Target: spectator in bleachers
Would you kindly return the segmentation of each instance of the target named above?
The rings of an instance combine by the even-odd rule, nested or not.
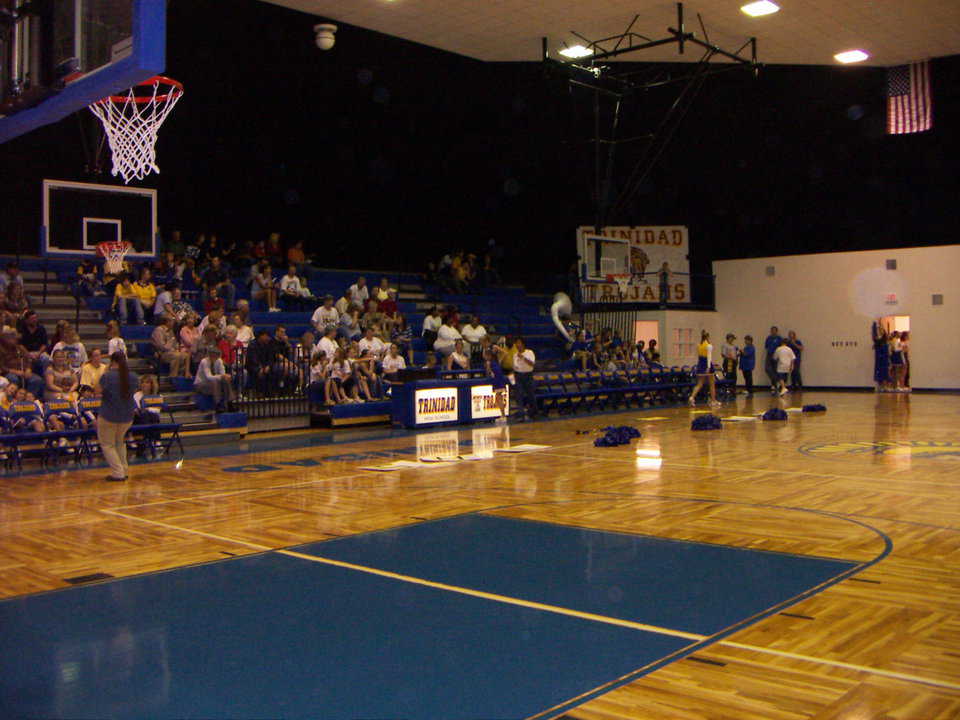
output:
[[[350,365],[354,382],[354,389],[352,395],[355,402],[360,402],[359,396],[361,392],[366,401],[372,401],[371,385],[378,382],[373,368],[375,361],[366,350],[363,354],[358,353],[357,346],[351,345],[346,352],[346,358]]]
[[[252,287],[252,297],[258,300],[262,300],[267,304],[269,312],[279,312],[280,308],[277,305],[277,281],[273,273],[272,268],[269,263],[264,263],[260,265],[259,272],[254,276]]]
[[[284,262],[284,254],[282,246],[280,233],[275,232],[271,232],[268,237],[265,247],[265,252],[266,260],[272,264],[278,266]]]
[[[456,340],[463,340],[460,332],[450,322],[450,320],[444,320],[439,329],[437,339],[434,343],[433,349],[442,355],[444,359],[454,351]]]
[[[211,298],[211,293],[215,290],[217,295],[225,304],[225,309],[229,310],[235,308],[236,289],[232,282],[219,254],[210,255],[210,263],[203,276],[204,300],[205,302]],[[215,242],[215,235],[210,238]]]
[[[352,367],[347,355],[347,351],[342,348],[338,348],[333,358],[329,363],[329,377],[332,382],[330,395],[338,404],[342,403],[359,402],[356,383]]]
[[[23,288],[23,279],[20,273],[19,265],[13,261],[9,261],[6,265],[5,273],[0,274],[0,291],[7,292],[11,285],[18,284]]]
[[[280,278],[279,283],[279,297],[280,303],[287,311],[304,310],[304,303],[303,288],[295,265],[292,264],[288,266],[287,274]]]
[[[318,351],[316,345],[314,333],[308,330],[303,333],[300,339],[293,349],[293,360],[298,363],[310,363],[312,358]]]
[[[220,297],[216,288],[212,288],[206,291],[203,307],[204,312],[208,314],[214,310],[219,310],[222,314],[226,308],[226,302]]]
[[[252,325],[253,324],[251,320],[249,303],[246,299],[242,299],[237,302],[236,316],[237,314],[239,316],[245,325]]]
[[[201,261],[208,267],[212,266],[215,258],[222,265],[224,258],[224,254],[223,249],[216,234],[211,233],[208,237],[205,245],[201,250]]]
[[[38,396],[42,395],[44,388],[44,380],[33,372],[32,368],[33,362],[25,348],[19,344],[16,330],[12,328],[7,328],[0,333],[0,368],[8,381]]]
[[[307,263],[307,259],[303,249],[303,242],[298,240],[291,245],[287,250],[286,259],[288,263],[296,267],[298,273],[303,271]]]
[[[186,317],[179,333],[180,343],[197,363],[200,358],[197,352],[197,348],[200,338],[200,331],[197,326],[197,316],[193,313],[189,313]]]
[[[378,309],[378,304],[375,299],[368,300],[366,308],[360,321],[361,327],[365,330],[372,327],[379,327],[382,323],[383,318]]]
[[[152,281],[152,275],[150,269],[145,267],[140,270],[139,278],[137,282],[133,283],[133,288],[142,307],[143,314],[148,320],[152,320],[153,314],[153,309],[156,301],[157,291],[155,286]]]
[[[412,334],[410,329],[402,315],[399,315],[399,323],[394,325],[390,333],[390,341],[397,346],[401,354],[408,356],[410,364],[413,364]]]
[[[379,302],[382,302],[387,300],[391,291],[396,295],[396,289],[391,288],[388,277],[381,277],[379,285],[374,290],[371,297]]]
[[[388,290],[386,298],[379,302],[378,310],[381,316],[381,320],[384,330],[388,335],[392,333],[394,327],[403,323],[403,318],[399,310],[396,290],[392,289]]]
[[[86,385],[92,387],[96,394],[100,395],[100,381],[102,376],[107,369],[107,364],[102,361],[102,351],[98,348],[92,348],[89,354],[89,358],[81,367],[79,384]]]
[[[348,289],[348,296],[350,303],[360,308],[366,308],[368,300],[370,299],[369,290],[367,287],[365,277],[360,276],[355,284],[351,285]]]
[[[379,363],[386,353],[387,347],[383,341],[375,335],[373,326],[368,326],[365,331],[364,337],[359,340],[358,345],[358,350],[361,356],[368,350],[375,360]]]
[[[116,352],[121,352],[127,356],[127,348],[125,340],[121,337],[121,331],[119,323],[115,320],[111,320],[105,324],[105,334],[107,341],[107,357],[111,356]]]
[[[206,242],[205,234],[201,233],[187,243],[184,250],[184,255],[188,262],[188,268],[191,260],[194,265],[199,263],[201,255],[201,249],[205,246]]]
[[[586,331],[581,330],[576,333],[574,342],[570,345],[570,358],[580,367],[581,371],[586,371],[592,362],[594,355],[592,343],[587,342]]]
[[[12,328],[16,328],[18,320],[11,312],[6,309],[6,296],[4,292],[0,292],[0,328],[4,328],[8,327]]]
[[[28,310],[18,323],[17,327],[20,337],[20,341],[29,354],[33,362],[33,368],[35,372],[41,373],[45,362],[49,360],[47,352],[50,347],[47,332],[34,310]]]
[[[238,314],[234,314],[231,319],[231,323],[237,328],[237,340],[245,349],[254,338],[253,328]]]
[[[465,342],[466,353],[470,358],[471,364],[479,364],[482,359],[482,349],[481,344],[482,340],[487,334],[486,329],[481,322],[479,317],[474,315],[468,323],[463,325],[460,332]]]
[[[433,306],[427,313],[424,318],[422,328],[421,335],[428,349],[432,348],[437,339],[437,334],[442,323],[440,313],[437,307]]]
[[[454,349],[445,359],[445,370],[465,369],[469,369],[470,365],[470,361],[464,350],[463,340],[456,340],[454,344]]]
[[[657,339],[651,339],[647,345],[647,350],[645,354],[648,364],[660,363],[661,357],[658,347]]]
[[[340,313],[333,305],[333,297],[330,295],[326,295],[323,300],[323,304],[315,310],[311,318],[311,323],[318,332],[323,332],[328,325],[336,325],[340,319]]]
[[[175,282],[177,278],[176,266],[177,264],[176,256],[170,252],[165,252],[153,265],[153,271],[154,279],[157,284],[165,284]]]
[[[406,368],[406,361],[399,351],[399,347],[395,344],[391,344],[387,354],[382,361],[382,369],[384,379],[390,382],[397,382],[399,378],[398,372]]]
[[[175,331],[175,321],[172,315],[164,315],[160,323],[154,330],[151,336],[151,341],[156,355],[160,360],[169,364],[170,368],[169,372],[170,376],[191,377],[190,366],[190,352],[178,341]]]
[[[44,377],[44,385],[43,396],[45,400],[63,399],[76,400],[75,392],[80,384],[78,376],[70,366],[65,353],[61,350],[53,353],[51,364],[47,367]],[[98,393],[99,381],[99,375],[97,381],[97,387],[94,387],[94,392]]]
[[[350,289],[348,287],[344,292],[342,296],[338,299],[334,305],[335,308],[341,317],[344,315],[350,310],[352,305]]]
[[[209,325],[200,332],[200,337],[197,343],[196,357],[201,359],[209,354],[210,349],[218,348],[219,336],[221,335],[214,325]]]
[[[267,395],[276,384],[277,377],[277,349],[267,329],[262,329],[257,332],[256,340],[247,347],[246,362],[246,368],[250,375],[250,381],[258,392],[263,395]]]
[[[156,324],[162,322],[164,315],[168,314],[172,315],[173,289],[177,286],[172,282],[167,282],[162,289],[157,295],[153,309],[153,317]]]
[[[359,312],[355,307],[341,316],[339,328],[340,335],[348,340],[357,340],[362,336],[363,332],[359,316]]]
[[[136,323],[141,325],[145,324],[143,308],[136,291],[131,283],[129,275],[123,274],[119,276],[119,282],[115,285],[113,308],[118,314],[121,323],[126,325],[131,312],[135,319]]]
[[[134,424],[139,426],[160,424],[163,399],[160,393],[158,380],[155,375],[149,374],[141,377],[138,389],[134,394]],[[151,443],[156,450],[160,444],[160,433],[155,430],[148,430],[143,433],[145,441]],[[145,449],[141,443],[137,445],[137,455],[142,456]]]
[[[68,323],[63,330],[63,339],[54,345],[52,351],[63,350],[65,353],[69,363],[75,372],[79,373],[83,364],[87,361],[88,357],[85,345],[81,342],[75,327]]]
[[[626,360],[626,355],[623,340],[619,331],[614,329],[610,344],[610,351],[611,355],[615,361],[622,362]]]
[[[494,285],[499,285],[501,281],[499,273],[494,263],[493,255],[489,252],[484,254],[481,275],[484,288]]]
[[[332,361],[339,346],[336,341],[338,331],[335,325],[330,325],[325,328],[323,336],[317,343],[317,351],[325,355],[328,361]]]
[[[98,294],[102,294],[102,284],[99,279],[98,266],[92,258],[85,258],[77,268],[76,275],[76,287],[81,296],[88,297]]]
[[[200,361],[194,381],[194,389],[202,395],[212,396],[216,411],[230,411],[235,397],[231,376],[226,370],[218,348],[214,347],[208,351],[205,357]]]
[[[8,285],[6,293],[6,298],[4,307],[9,312],[17,319],[21,318],[28,309],[29,305],[28,299],[25,294],[23,284],[14,282]]]
[[[330,369],[330,364],[324,354],[317,352],[312,357],[310,363],[310,388],[311,394],[319,392],[322,389],[324,396],[324,404],[330,406],[336,402],[336,398],[330,396],[334,391],[329,373]]]
[[[242,351],[244,346],[237,340],[238,332],[237,326],[232,325],[227,325],[222,335],[218,341],[217,346],[221,353],[221,357],[228,372],[232,374],[236,373],[238,368],[239,352]]]
[[[166,252],[176,255],[182,255],[185,251],[185,247],[180,230],[171,230],[169,237],[163,244]]]
[[[201,336],[209,326],[215,329],[217,336],[225,329],[227,323],[222,310],[214,307],[201,321],[198,327]]]

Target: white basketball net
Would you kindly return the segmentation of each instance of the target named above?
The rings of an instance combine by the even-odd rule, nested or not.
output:
[[[132,246],[125,242],[105,242],[98,245],[98,252],[104,257],[105,261],[104,269],[106,273],[113,275],[120,274],[123,270],[123,259]]]
[[[613,278],[617,285],[619,293],[621,297],[625,295],[628,291],[631,279],[631,275],[614,275]]]
[[[112,176],[121,175],[125,184],[134,179],[142,180],[150,172],[160,172],[156,162],[155,145],[160,127],[183,94],[183,88],[179,83],[158,76],[128,90],[126,95],[110,96],[92,104],[88,107],[101,121],[111,150],[113,163]],[[142,94],[137,94],[138,87]]]

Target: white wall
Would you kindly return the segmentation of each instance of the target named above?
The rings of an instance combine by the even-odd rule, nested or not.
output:
[[[762,384],[763,341],[772,325],[777,325],[784,336],[791,328],[806,345],[802,363],[804,384],[820,386],[873,386],[873,353],[870,331],[871,321],[886,315],[910,315],[911,383],[915,388],[960,388],[960,245],[944,246],[735,260],[715,262],[716,303],[721,327],[712,335],[716,345],[729,330],[737,335],[739,344],[745,334],[752,334],[758,347],[758,369],[753,378]],[[932,294],[943,294],[942,306],[932,306]],[[885,270],[888,258],[897,260],[896,271]],[[773,276],[766,275],[768,265],[776,268]]]

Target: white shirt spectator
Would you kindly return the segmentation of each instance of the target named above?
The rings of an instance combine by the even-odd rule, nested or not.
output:
[[[485,327],[481,324],[475,325],[467,324],[462,327],[462,333],[463,339],[472,345],[480,343],[482,338],[486,336],[487,334]]]
[[[297,295],[302,295],[302,288],[299,277],[295,275],[285,275],[280,279],[279,287],[281,292]]]
[[[394,358],[388,354],[382,361],[382,366],[384,374],[391,374],[406,368],[406,363],[402,355],[397,354]]]
[[[362,288],[355,284],[350,286],[349,290],[348,290],[351,303],[365,308],[366,303],[369,298],[369,289],[365,284]]]
[[[334,325],[338,323],[340,318],[340,314],[336,307],[332,307],[328,308],[324,306],[320,306],[315,311],[311,319],[311,323],[318,329],[322,330],[329,325]]]
[[[375,336],[371,339],[361,338],[358,343],[358,349],[362,355],[365,350],[369,350],[370,354],[378,360],[380,360],[387,351],[389,347],[379,338]]]
[[[245,348],[254,339],[254,335],[252,327],[248,325],[243,325],[238,328],[237,337],[237,341],[241,343]]]
[[[334,303],[334,307],[340,316],[346,315],[349,310],[350,306],[350,300],[346,295],[341,297]]]
[[[166,312],[167,306],[172,304],[172,292],[165,290],[157,294],[157,295],[153,311],[155,317],[159,318],[161,316]]]
[[[127,348],[124,339],[119,337],[109,338],[107,352],[107,357],[111,356],[115,352],[121,352],[125,355],[127,355]]]
[[[324,336],[317,344],[317,350],[325,355],[328,360],[332,361],[338,348],[339,347],[335,341],[328,337]]]
[[[198,327],[198,330],[201,336],[210,323],[209,319],[211,315],[207,314],[201,321]],[[216,326],[218,334],[222,333],[226,326],[226,317],[221,316]]]
[[[427,314],[424,319],[421,335],[422,337],[427,331],[437,332],[442,324],[441,317]]]
[[[516,354],[514,358],[514,370],[517,372],[532,372],[536,361],[535,354],[532,349],[527,348],[521,353]]]
[[[796,355],[790,347],[786,345],[781,345],[773,352],[773,357],[777,364],[777,373],[789,373],[796,358]]]
[[[462,338],[460,332],[455,328],[446,324],[442,324],[438,331],[438,337],[434,344],[434,350],[441,353],[446,356],[453,352],[455,341]]]
[[[463,369],[469,369],[469,360],[467,356],[454,350],[449,356],[452,360],[451,369],[457,369],[453,366],[458,366]]]

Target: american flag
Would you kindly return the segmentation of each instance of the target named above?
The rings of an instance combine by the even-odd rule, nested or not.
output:
[[[921,132],[932,128],[932,98],[929,61],[888,68],[887,75],[888,119],[887,134],[903,134]]]

